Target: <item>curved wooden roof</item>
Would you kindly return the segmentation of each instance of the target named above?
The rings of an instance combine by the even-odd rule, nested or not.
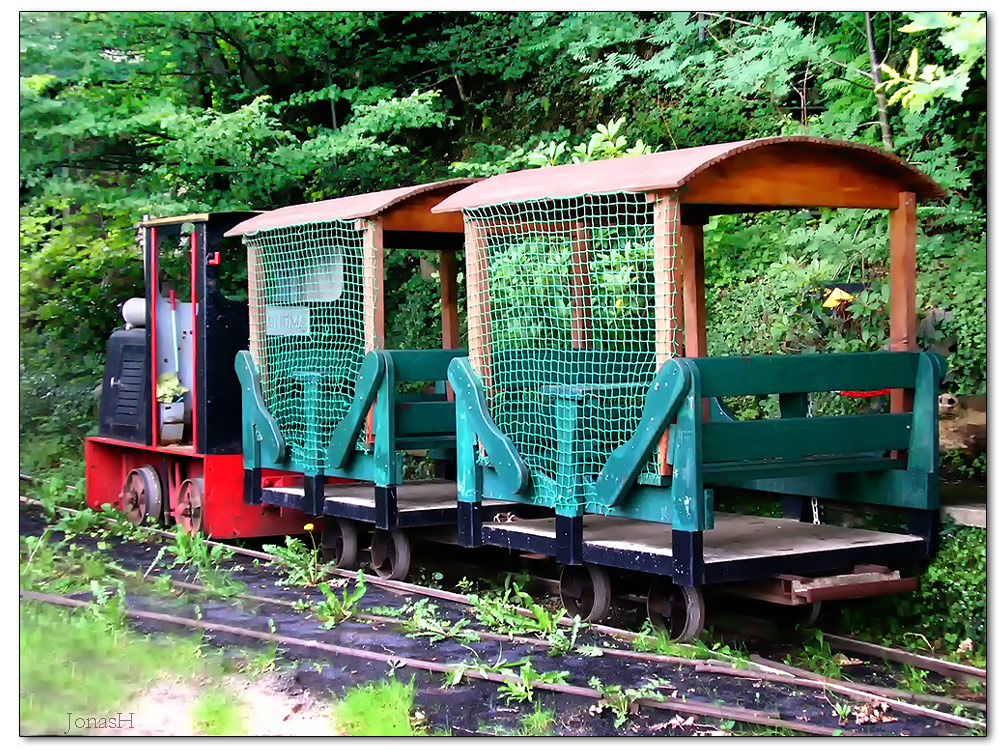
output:
[[[897,207],[899,191],[914,192],[920,199],[941,198],[945,192],[933,180],[894,154],[864,144],[805,136],[783,136],[673,150],[646,155],[519,171],[491,177],[454,193],[431,210],[436,213],[517,202],[625,192],[661,192],[679,189],[683,203],[700,204],[711,210],[756,209],[799,206],[814,207]]]
[[[237,225],[225,233],[225,237],[254,234],[261,231],[338,220],[347,220],[372,217],[383,213],[420,195],[437,192],[449,187],[458,189],[476,181],[472,178],[458,178],[454,179],[337,198],[323,201],[287,206],[260,214]],[[415,225],[407,229],[420,230]]]

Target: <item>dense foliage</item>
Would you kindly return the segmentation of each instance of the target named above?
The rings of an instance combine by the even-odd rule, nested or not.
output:
[[[244,208],[258,209],[463,174],[480,174],[778,134],[803,133],[861,141],[891,149],[926,171],[950,191],[946,200],[919,208],[921,342],[949,354],[950,390],[967,394],[985,390],[985,36],[983,14],[913,13],[532,13],[34,12],[20,14],[21,430],[28,463],[43,464],[76,447],[94,420],[90,390],[98,383],[105,341],[116,323],[116,303],[138,292],[142,274],[132,225],[141,215]],[[717,217],[705,228],[711,353],[876,350],[887,343],[887,232],[884,212],[799,212]],[[388,262],[389,279],[404,293],[392,296],[388,336],[394,346],[426,346],[438,341],[436,283],[419,253],[395,253]],[[838,323],[817,310],[816,285],[832,280],[869,283],[851,306],[852,320]]]
[[[880,638],[901,646],[923,648],[930,646],[951,654],[963,655],[985,662],[987,641],[986,636],[986,529],[950,526],[942,531],[940,553],[920,579],[919,589],[912,593],[872,600],[866,608],[843,607],[840,626],[850,632],[857,632],[866,637]]]

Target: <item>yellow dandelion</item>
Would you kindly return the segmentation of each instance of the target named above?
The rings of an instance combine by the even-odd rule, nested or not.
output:
[[[304,531],[310,532],[314,530],[314,528],[315,528],[313,523],[308,523],[304,525]]]

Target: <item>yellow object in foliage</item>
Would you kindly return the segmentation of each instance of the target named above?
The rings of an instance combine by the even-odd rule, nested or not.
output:
[[[178,400],[182,396],[190,390],[180,382],[176,372],[167,372],[159,374],[157,378],[156,397],[157,401],[161,403],[172,403]]]
[[[823,304],[823,308],[832,308],[850,302],[854,300],[854,295],[844,291],[840,287],[835,287],[832,292],[830,292]]]

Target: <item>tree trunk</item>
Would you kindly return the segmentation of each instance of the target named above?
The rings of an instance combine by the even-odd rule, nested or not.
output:
[[[872,72],[872,76],[882,136],[883,145],[888,150],[894,150],[893,138],[888,118],[886,97],[882,88],[880,88],[881,81],[880,66],[874,44],[872,17],[870,12],[865,12],[866,38]]]

